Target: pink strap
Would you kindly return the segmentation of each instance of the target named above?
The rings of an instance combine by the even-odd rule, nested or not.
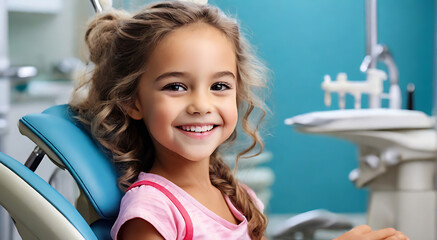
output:
[[[169,190],[157,183],[151,181],[147,181],[146,180],[142,181],[136,182],[130,186],[127,190],[128,191],[133,188],[143,185],[148,185],[153,187],[165,194],[172,202],[177,208],[182,215],[184,219],[186,227],[186,232],[184,240],[191,240],[193,237],[193,227],[191,219],[188,213],[181,203],[179,201]]]

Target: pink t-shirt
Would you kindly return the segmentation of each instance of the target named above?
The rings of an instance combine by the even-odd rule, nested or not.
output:
[[[151,223],[165,239],[183,239],[185,235],[185,222],[180,212],[170,199],[160,191],[151,186],[144,185],[131,189],[126,193],[121,202],[120,211],[117,219],[111,230],[111,237],[115,240],[121,226],[127,221],[136,218],[141,218]],[[182,189],[165,178],[155,174],[141,172],[137,181],[149,181],[154,182],[164,187],[168,190],[177,198],[188,213],[193,223],[193,239],[250,239],[248,232],[248,225],[246,217],[234,207],[229,198],[225,195],[225,199],[231,212],[240,223],[236,225],[225,220],[204,206]],[[243,185],[250,195],[256,202],[260,210],[263,211],[264,206],[251,189]]]

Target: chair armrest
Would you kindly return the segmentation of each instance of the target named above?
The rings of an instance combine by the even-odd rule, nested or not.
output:
[[[272,235],[274,239],[295,239],[294,237],[296,233],[302,233],[305,240],[306,239],[313,239],[316,231],[321,229],[334,230],[342,230],[351,229],[353,226],[352,222],[344,217],[324,210],[315,210],[307,212],[291,217],[282,224],[278,226]]]

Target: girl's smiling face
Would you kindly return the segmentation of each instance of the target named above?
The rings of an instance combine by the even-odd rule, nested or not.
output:
[[[151,136],[158,157],[176,155],[192,161],[199,161],[208,159],[215,149],[227,139],[235,129],[238,117],[236,90],[237,90],[237,72],[235,52],[232,42],[219,30],[207,24],[201,23],[195,23],[176,30],[165,37],[157,46],[152,53],[146,66],[146,72],[139,82],[135,107],[129,111],[129,115],[134,119],[138,120],[143,119]]]

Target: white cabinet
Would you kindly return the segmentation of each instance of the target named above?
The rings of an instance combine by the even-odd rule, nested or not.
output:
[[[54,14],[59,13],[62,7],[62,0],[5,0],[7,1],[8,11],[13,12],[22,12],[37,13]]]

